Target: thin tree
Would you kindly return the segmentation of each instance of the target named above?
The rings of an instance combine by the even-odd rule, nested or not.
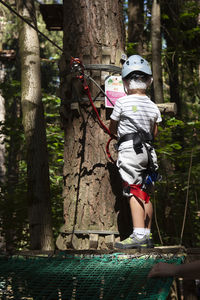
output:
[[[0,137],[0,193],[2,198],[4,197],[2,187],[4,185],[5,181],[6,170],[5,161],[5,141],[5,136],[2,132],[5,120],[5,100],[0,91],[0,132],[1,130]],[[2,223],[3,219],[2,216],[2,212],[1,210],[0,219],[0,249],[5,248],[5,240],[2,234]],[[2,71],[2,65],[3,65],[0,61],[0,66]],[[0,76],[1,76],[2,79],[2,73]]]
[[[197,26],[200,26],[200,13],[199,11],[197,21]],[[200,81],[200,60],[198,64],[198,69],[199,79]],[[200,11],[200,0],[197,0],[197,5],[199,10]]]
[[[2,94],[2,90],[0,90],[0,190],[1,198],[3,201],[5,196],[4,194],[3,187],[5,183],[6,177],[6,154],[5,139],[5,135],[3,132],[3,130],[5,122],[6,115],[5,104],[5,100]],[[5,24],[6,22],[5,13],[2,7],[0,5],[0,18],[1,16],[0,25],[0,51],[4,50],[3,49],[3,42],[2,44],[4,29],[5,31]],[[2,235],[3,223],[3,213],[1,210],[0,219],[0,248],[1,250],[5,250],[6,246],[5,241],[5,236]],[[5,65],[1,60],[0,63],[0,83],[2,84],[4,80],[6,73]]]
[[[154,81],[153,82],[155,103],[162,103],[164,102],[163,95],[162,72],[161,59],[161,49],[162,45],[161,38],[161,16],[160,1],[158,0],[153,0],[152,6],[151,23],[151,33],[152,53],[152,65],[153,77]]]
[[[5,182],[5,175],[6,171],[5,162],[5,145],[4,141],[5,137],[4,134],[1,133],[0,138],[0,172],[0,182],[1,184]],[[5,121],[5,100],[0,91],[0,124],[0,130],[4,129],[3,128],[3,125]]]
[[[21,99],[23,118],[23,123],[27,148],[27,160],[28,198],[30,233],[30,245],[31,249],[52,250],[54,247],[51,220],[50,190],[49,176],[48,159],[45,126],[43,107],[41,99],[40,57],[38,34],[35,30],[25,23],[20,20],[19,25],[19,43],[21,63]],[[36,26],[34,2],[33,0],[17,0],[17,11],[30,22]]]
[[[175,102],[177,105],[177,115],[181,116],[182,103],[179,88],[180,90],[179,83],[179,50],[182,46],[182,35],[180,35],[180,30],[179,15],[180,11],[181,1],[173,1],[163,1],[161,7],[163,12],[168,15],[168,18],[163,19],[162,22],[164,38],[166,39],[167,48],[166,59],[167,68],[169,79],[170,97],[172,102]]]
[[[6,181],[5,180],[6,167],[5,166],[5,145],[4,141],[5,137],[3,133],[1,131],[0,138],[0,182],[1,184]],[[5,27],[6,20],[5,19],[5,14],[3,9],[0,5],[0,51],[4,50],[3,49],[2,41],[3,39],[3,34]],[[2,92],[0,89],[0,130],[2,130],[4,122],[5,122],[5,100],[2,94]],[[4,80],[6,73],[5,65],[1,60],[0,63],[0,82],[1,84]]]
[[[144,43],[145,39],[144,34],[144,1],[142,0],[129,0],[128,3],[128,41],[129,43],[133,43],[133,50],[137,53],[141,55],[143,55],[144,49]]]

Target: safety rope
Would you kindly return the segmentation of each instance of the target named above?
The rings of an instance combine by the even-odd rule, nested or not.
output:
[[[193,157],[193,153],[194,149],[192,148],[190,159],[189,171],[188,173],[187,190],[186,197],[185,206],[183,220],[181,232],[180,239],[180,246],[182,243],[183,235],[185,226],[186,218],[187,211],[189,199],[189,195],[190,181],[192,166]]]

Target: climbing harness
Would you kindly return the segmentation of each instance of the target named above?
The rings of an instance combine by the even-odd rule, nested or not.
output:
[[[115,162],[111,155],[109,149],[110,143],[114,138],[116,141],[117,137],[110,132],[110,131],[105,125],[101,119],[97,110],[93,102],[91,95],[90,90],[85,78],[84,67],[84,66],[79,58],[75,58],[71,57],[71,61],[70,63],[72,71],[74,71],[78,73],[78,74],[76,77],[81,81],[84,90],[87,95],[91,105],[96,115],[100,125],[104,132],[108,134],[110,137],[107,143],[106,148],[106,152],[108,156],[108,157],[113,163]],[[109,101],[111,101],[110,98]]]
[[[150,196],[149,198],[149,193],[154,185],[156,181],[162,180],[161,179],[161,175],[155,170],[157,169],[153,161],[151,154],[151,152],[153,148],[151,145],[152,141],[153,141],[153,137],[151,133],[145,131],[141,128],[130,118],[129,117],[130,122],[132,122],[136,129],[136,132],[126,134],[120,138],[117,144],[118,149],[121,144],[121,143],[132,140],[133,142],[133,147],[136,153],[136,154],[143,153],[142,147],[144,146],[146,150],[148,158],[148,164],[146,170],[143,175],[143,179],[142,184],[137,185],[133,184],[134,185],[128,185],[128,183],[124,181],[124,185],[125,193],[132,194],[148,203]]]
[[[131,140],[133,141],[133,147],[136,153],[137,154],[142,153],[142,144],[146,143],[147,142],[151,142],[152,140],[152,135],[150,133],[144,132],[146,131],[139,129],[141,130],[137,130],[137,132],[131,133],[126,134],[120,138],[117,144],[118,148],[119,147],[121,143]]]

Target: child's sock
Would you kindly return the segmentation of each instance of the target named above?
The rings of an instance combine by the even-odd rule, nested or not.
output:
[[[137,237],[137,238],[142,239],[145,235],[145,228],[135,228],[134,227],[133,232]]]

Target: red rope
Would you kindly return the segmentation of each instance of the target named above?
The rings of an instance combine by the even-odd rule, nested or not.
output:
[[[71,61],[71,68],[74,69],[72,68],[77,68],[80,73],[80,75],[76,77],[80,79],[83,85],[84,90],[87,95],[90,102],[100,124],[105,133],[107,133],[110,137],[110,138],[107,143],[106,148],[106,152],[108,156],[108,157],[113,163],[115,162],[112,157],[109,151],[109,147],[110,143],[113,139],[117,139],[117,137],[111,133],[108,127],[103,123],[95,106],[92,99],[90,91],[89,86],[88,86],[84,76],[84,68],[81,62],[78,58],[73,58],[72,56]],[[74,67],[73,66],[74,64]]]
[[[116,137],[110,137],[110,138],[107,143],[106,146],[106,152],[109,159],[114,163],[115,163],[115,162],[110,153],[109,148],[110,142],[114,139],[116,139]]]

